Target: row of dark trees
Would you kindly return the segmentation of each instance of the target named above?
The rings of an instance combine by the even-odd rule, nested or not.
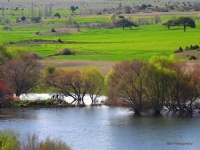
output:
[[[195,22],[192,18],[188,17],[180,17],[177,19],[173,19],[168,21],[164,23],[163,22],[163,26],[165,26],[169,29],[171,28],[169,27],[176,26],[183,26],[184,30],[185,33],[187,27],[195,28],[196,27]]]
[[[134,27],[139,27],[140,24],[148,24],[147,20],[143,19],[139,19],[135,21],[130,20],[132,19],[127,19],[123,17],[125,16],[118,16],[118,19],[117,16],[118,15],[112,14],[109,16],[110,24],[109,22],[91,23],[88,22],[84,23],[79,23],[72,21],[72,19],[71,17],[69,18],[67,23],[66,24],[67,27],[74,27],[78,29],[79,32],[80,30],[80,28],[87,28],[91,29],[100,28],[110,28],[108,29],[115,28],[122,28],[123,30],[127,27],[129,27],[131,30],[133,26]],[[163,26],[165,26],[169,29],[173,26],[183,26],[185,32],[187,27],[195,28],[196,26],[195,22],[192,18],[188,17],[178,17],[180,18],[176,19],[175,18],[164,23],[163,22]],[[153,22],[158,23],[161,21],[159,16],[155,16],[153,19]]]
[[[195,21],[190,17],[180,17],[177,19],[173,19],[168,21],[164,23],[163,22],[163,26],[165,26],[169,29],[171,28],[169,27],[176,26],[183,26],[184,30],[185,33],[187,27],[195,28],[196,26]],[[134,22],[128,19],[123,18],[121,19],[116,20],[118,21],[114,21],[114,25],[117,27],[122,27],[124,31],[125,26],[126,27],[130,27],[132,30],[132,26],[139,27],[137,26],[139,25]],[[156,25],[159,21],[160,23],[160,19],[159,16],[157,16],[154,18]]]
[[[164,107],[169,110],[174,112],[179,111],[181,114],[186,113],[192,114],[200,106],[197,100],[200,95],[200,79],[199,75],[200,71],[200,65],[196,65],[191,69],[183,62],[175,62],[169,58],[163,57],[154,57],[150,62],[146,62],[135,59],[131,61],[124,61],[116,64],[109,76],[107,82],[109,98],[114,100],[121,99],[125,99],[129,101],[136,115],[144,111],[151,109],[155,110],[155,114],[160,114]]]

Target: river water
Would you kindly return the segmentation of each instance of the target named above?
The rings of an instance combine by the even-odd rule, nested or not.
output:
[[[37,133],[42,140],[48,136],[55,138],[59,138],[65,141],[73,150],[162,150],[174,150],[195,150],[199,149],[200,143],[200,119],[199,115],[195,115],[192,117],[179,117],[170,113],[166,113],[158,117],[145,115],[141,117],[136,117],[128,108],[111,108],[106,106],[96,107],[90,107],[89,106],[82,108],[50,108],[32,109],[28,108],[20,109],[1,109],[0,112],[1,117],[0,120],[0,130],[9,129],[20,131],[22,135],[28,132],[31,133]]]

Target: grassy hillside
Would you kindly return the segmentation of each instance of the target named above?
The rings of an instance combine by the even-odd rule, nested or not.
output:
[[[62,48],[68,48],[76,53],[75,55],[69,56],[54,56],[57,58],[61,58],[77,60],[106,60],[117,61],[130,59],[137,58],[147,60],[151,57],[155,55],[163,55],[167,56],[172,55],[174,50],[179,48],[180,46],[184,47],[188,45],[193,45],[200,44],[199,31],[200,33],[200,22],[196,22],[197,28],[187,28],[187,32],[183,32],[183,27],[173,27],[169,30],[160,24],[154,25],[143,25],[137,28],[133,28],[131,31],[129,27],[124,30],[120,28],[110,29],[81,29],[81,32],[75,31],[78,29],[65,28],[65,26],[61,24],[45,24],[39,23],[34,25],[30,24],[12,27],[12,31],[6,30],[8,31],[2,30],[0,33],[0,41],[9,46],[14,46],[9,42],[13,42],[20,47],[29,51],[34,51],[41,56],[46,56],[51,55],[55,53]],[[64,43],[52,42],[57,40],[60,38]],[[52,26],[58,32],[52,33],[51,31]],[[40,30],[41,35],[36,35],[35,33]],[[35,42],[36,38],[39,42]],[[47,40],[45,41],[40,41],[41,40]]]

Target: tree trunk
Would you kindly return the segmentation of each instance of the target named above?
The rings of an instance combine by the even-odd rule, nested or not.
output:
[[[161,114],[160,111],[161,110],[155,109],[153,110],[155,111],[154,115],[156,115],[156,116]]]
[[[141,111],[137,108],[135,110],[134,108],[135,115],[141,115]]]

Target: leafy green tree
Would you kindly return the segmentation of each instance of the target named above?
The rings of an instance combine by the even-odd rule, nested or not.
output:
[[[173,19],[168,21],[164,23],[163,22],[163,26],[165,26],[169,29],[167,30],[170,30],[170,27],[173,26],[178,26],[179,24],[177,20],[178,19]]]
[[[71,6],[70,9],[74,15],[75,12],[78,8],[78,6],[74,7],[76,6]]]
[[[138,27],[140,27],[131,21],[127,19],[121,19],[115,22],[114,23],[115,26],[118,27],[122,27],[123,31],[125,27],[130,27],[131,30],[132,28],[132,26]]]
[[[93,68],[88,68],[90,69],[83,70],[82,75],[83,81],[85,85],[86,87],[87,85],[87,93],[89,94],[92,101],[92,104],[94,104],[97,98],[100,94],[102,91],[104,87],[104,78],[103,76],[97,69]]]
[[[21,21],[25,21],[26,20],[25,16],[22,16],[21,19]]]
[[[12,55],[11,54],[3,44],[4,43],[0,43],[0,61],[1,65],[3,62],[12,58]]]
[[[13,59],[26,57],[28,54],[29,53],[24,50],[19,48],[20,47],[14,46],[12,47],[7,51],[10,53],[10,54],[12,58]]]
[[[187,27],[195,28],[196,27],[195,22],[192,18],[188,17],[180,17],[177,19],[173,19],[168,21],[164,23],[163,22],[163,26],[166,26],[169,30],[171,26],[183,26],[184,30],[185,33]]]
[[[187,27],[195,28],[196,27],[195,22],[192,18],[188,17],[179,17],[177,21],[179,25],[184,27],[184,32],[185,32]]]
[[[169,64],[171,67],[172,62],[164,58],[160,57],[156,58],[152,58],[148,67],[145,71],[146,71],[145,74],[145,97],[151,104],[151,105],[155,112],[155,114],[160,114],[166,102],[167,103],[169,100],[169,91],[168,93],[169,87],[172,83],[174,72],[167,68]]]

